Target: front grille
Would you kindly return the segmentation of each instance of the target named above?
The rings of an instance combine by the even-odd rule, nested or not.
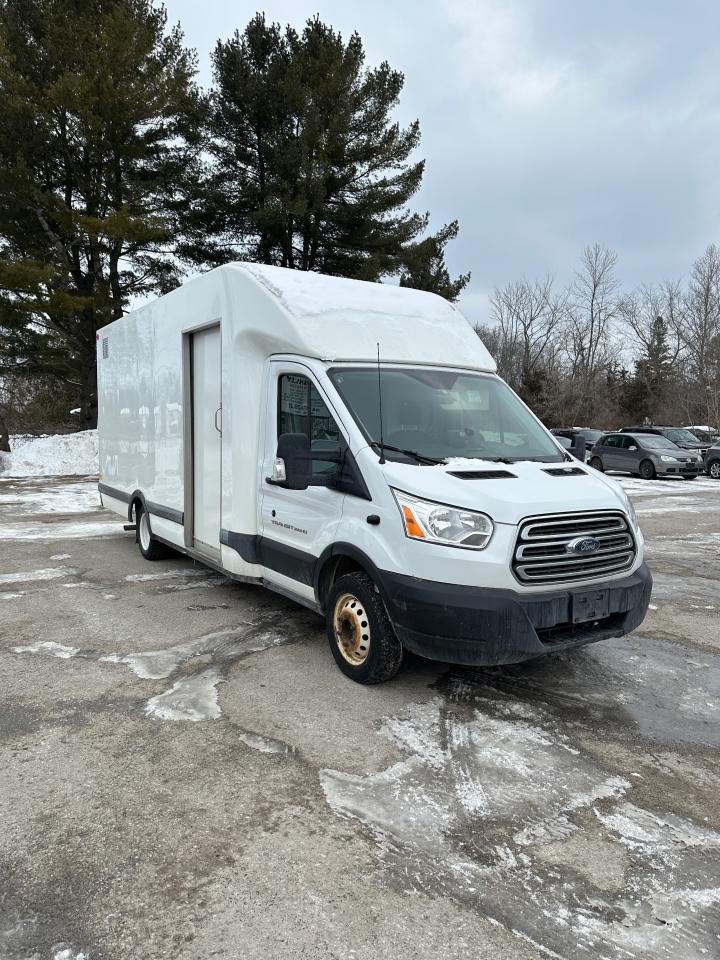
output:
[[[515,575],[521,582],[543,584],[590,579],[630,569],[636,557],[636,545],[625,514],[617,512],[567,514],[530,518],[521,523],[515,547],[512,565]],[[599,540],[600,546],[596,552],[588,554],[577,554],[567,550],[568,543],[580,537],[591,537]]]

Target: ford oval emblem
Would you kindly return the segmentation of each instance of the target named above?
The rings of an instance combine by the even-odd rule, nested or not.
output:
[[[568,552],[582,555],[595,553],[599,550],[601,545],[599,540],[594,537],[578,537],[569,542],[566,548]]]

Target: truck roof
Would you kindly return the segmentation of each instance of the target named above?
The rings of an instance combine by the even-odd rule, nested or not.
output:
[[[218,268],[243,274],[262,287],[287,315],[292,327],[288,352],[302,353],[327,360],[376,360],[378,342],[382,361],[407,361],[469,367],[492,371],[496,369],[495,362],[473,329],[457,307],[438,295],[392,284],[362,281],[253,263],[237,262]]]
[[[461,367],[494,372],[497,365],[467,320],[453,304],[434,294],[387,283],[368,282],[246,262],[233,262],[196,276],[165,296],[137,308],[131,315],[152,320],[159,337],[163,329],[222,317],[228,333],[244,352],[264,356],[292,354],[328,361],[376,361],[379,342],[381,361]],[[124,325],[123,318],[109,326]]]

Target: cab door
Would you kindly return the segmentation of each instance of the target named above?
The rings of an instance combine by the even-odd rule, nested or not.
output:
[[[333,542],[343,512],[344,494],[325,484],[337,476],[337,465],[329,461],[313,461],[313,484],[302,490],[289,489],[271,481],[279,436],[283,433],[303,433],[309,438],[312,453],[335,451],[346,438],[335,415],[309,369],[298,363],[275,361],[270,363],[264,453],[262,460],[260,507],[260,561],[265,568],[265,579],[278,587],[314,599],[313,583],[316,561],[327,545]]]

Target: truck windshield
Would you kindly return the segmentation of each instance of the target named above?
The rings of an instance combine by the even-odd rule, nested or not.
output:
[[[447,460],[453,458],[476,458],[496,461],[537,460],[545,462],[561,462],[567,458],[505,383],[494,376],[447,370],[382,366],[380,374],[384,442],[396,450],[385,450],[386,459],[419,463],[418,456],[432,460]],[[378,372],[376,367],[331,368],[329,376],[368,441],[377,452],[380,435]]]

